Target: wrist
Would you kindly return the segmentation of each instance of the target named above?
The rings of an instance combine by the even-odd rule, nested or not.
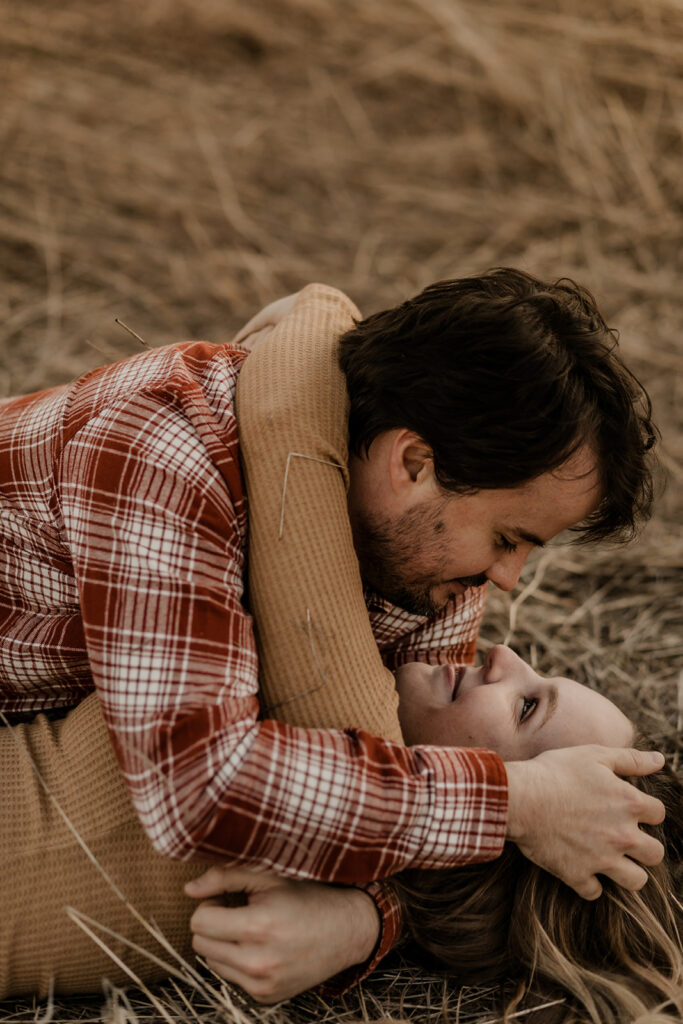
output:
[[[375,900],[362,889],[352,887],[344,891],[345,897],[349,901],[350,909],[349,921],[352,929],[351,934],[353,938],[353,958],[349,966],[362,963],[370,959],[376,948],[379,939],[381,927],[381,919]]]
[[[531,795],[529,785],[529,762],[518,761],[505,764],[508,786],[508,814],[506,830],[506,838],[511,841],[517,843],[522,839],[526,831],[525,813],[528,809]]]

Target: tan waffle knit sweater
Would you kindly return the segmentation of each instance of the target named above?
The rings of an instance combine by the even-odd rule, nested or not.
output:
[[[265,715],[308,727],[344,728],[352,725],[402,743],[396,710],[397,698],[393,675],[384,668],[371,631],[346,508],[346,495],[349,482],[347,436],[348,402],[343,375],[337,363],[337,339],[361,315],[351,301],[336,289],[316,284],[303,288],[291,313],[256,346],[242,370],[236,393],[241,448],[249,500],[249,571],[250,603],[256,620],[262,699]]]
[[[304,289],[291,313],[259,345],[244,366],[238,394],[241,439],[250,503],[250,597],[257,616],[264,696],[269,716],[310,726],[359,726],[400,741],[393,678],[382,666],[369,626],[346,514],[346,392],[336,361],[336,340],[358,314],[351,302],[336,290],[317,285]],[[29,992],[45,996],[52,976],[57,993],[99,991],[103,975],[120,984],[131,979],[64,913],[68,904],[156,953],[165,955],[89,860],[46,795],[31,765],[37,765],[49,788],[99,862],[141,914],[153,917],[181,955],[192,959],[188,922],[194,903],[182,895],[183,882],[199,873],[196,866],[169,861],[155,853],[136,819],[94,695],[62,721],[50,723],[42,716],[32,725],[0,730],[0,999]],[[150,982],[165,977],[166,971],[107,936],[107,943],[141,979]],[[300,453],[289,461],[282,539],[278,540],[285,469],[290,451]]]

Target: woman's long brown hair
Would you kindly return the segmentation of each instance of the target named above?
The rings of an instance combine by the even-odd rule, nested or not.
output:
[[[604,878],[602,896],[596,901],[584,901],[560,881],[525,859],[513,845],[507,844],[501,857],[494,862],[445,871],[408,871],[392,880],[403,907],[410,952],[424,965],[443,970],[464,984],[511,982],[515,987],[514,995],[504,995],[505,1016],[539,1002],[562,998],[563,1002],[533,1013],[534,1024],[652,1024],[683,1020],[683,785],[667,766],[657,774],[629,780],[640,789],[664,801],[667,814],[663,825],[646,828],[662,842],[666,852],[661,864],[648,869],[649,881],[640,892],[626,891]]]

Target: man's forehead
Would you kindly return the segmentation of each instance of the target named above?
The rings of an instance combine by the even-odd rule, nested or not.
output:
[[[508,491],[499,504],[502,524],[520,540],[527,541],[535,546],[542,546],[555,535],[565,529],[583,520],[593,512],[601,500],[601,480],[596,461],[590,453],[581,457],[577,453],[576,457],[554,471],[545,474]]]
[[[600,462],[593,448],[589,444],[584,444],[575,451],[567,460],[547,475],[561,483],[592,489],[599,486],[601,478]]]

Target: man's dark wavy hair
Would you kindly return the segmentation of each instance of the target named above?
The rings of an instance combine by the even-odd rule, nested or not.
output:
[[[601,473],[602,499],[598,507],[578,529],[586,540],[631,537],[650,514],[653,497],[653,448],[658,432],[651,419],[651,403],[646,391],[617,355],[618,333],[606,324],[590,292],[566,277],[550,285],[514,268],[494,268],[481,276],[438,282],[397,307],[361,320],[341,338],[340,359],[350,398],[350,451],[362,456],[381,432],[406,427],[420,436],[433,450],[435,475],[444,489],[459,493],[518,486],[561,465],[586,442],[596,450]]]

